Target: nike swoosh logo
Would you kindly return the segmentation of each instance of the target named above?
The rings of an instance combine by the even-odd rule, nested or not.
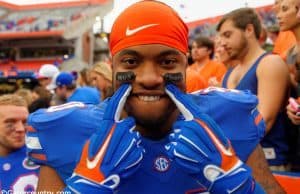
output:
[[[89,160],[87,157],[87,168],[90,169],[94,169],[100,161],[102,158],[103,160],[104,154],[106,151],[112,136],[115,128],[115,123],[108,135],[106,139],[97,154],[94,158],[93,160]]]
[[[130,36],[142,30],[155,26],[160,25],[158,24],[149,24],[141,26],[140,26],[136,28],[132,29],[131,29],[128,27],[127,26],[126,32],[126,34],[125,32],[126,36]]]
[[[210,130],[204,122],[197,119],[195,120],[205,129],[208,134],[212,139],[215,143],[215,144],[224,155],[228,156],[232,156],[233,154],[231,150],[229,149],[231,148],[226,149],[224,146],[211,130]]]
[[[172,147],[169,145],[165,145],[165,149],[168,150]]]

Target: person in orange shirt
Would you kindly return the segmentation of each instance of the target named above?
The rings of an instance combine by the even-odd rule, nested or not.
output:
[[[280,55],[284,60],[285,61],[286,61],[287,53],[289,49],[293,47],[296,43],[297,42],[294,33],[290,30],[286,29],[284,30],[280,29],[280,31],[275,42],[274,43],[273,53],[276,54]],[[282,1],[283,0],[275,0],[273,7],[273,9],[277,17],[280,9],[280,5]]]
[[[195,38],[195,39],[192,43],[192,52],[191,52],[193,60],[196,61],[192,65],[188,67],[187,76],[187,80],[189,76],[188,71],[193,70],[203,77],[208,86],[214,85],[214,86],[221,82],[222,78],[226,71],[226,68],[224,64],[212,60],[212,58],[214,54],[214,42],[210,39],[207,37],[201,36],[199,36]],[[187,87],[189,84],[189,82],[187,82]]]
[[[286,60],[287,54],[289,49],[293,47],[296,43],[296,39],[295,36],[292,31],[280,31],[278,36],[274,44],[273,53],[276,54],[280,55],[282,58],[282,59]]]
[[[186,92],[189,93],[194,92],[198,90],[206,88],[208,84],[207,83],[205,79],[195,71],[189,68],[187,68],[186,75],[187,73],[186,79],[186,83],[189,83],[187,84],[186,85]]]

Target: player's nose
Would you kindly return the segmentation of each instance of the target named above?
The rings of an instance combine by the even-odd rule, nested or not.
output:
[[[159,70],[156,66],[158,66],[153,62],[146,62],[143,66],[143,67],[136,75],[136,82],[137,82],[147,88],[153,88],[163,84],[164,81],[160,71]]]
[[[15,126],[15,130],[18,132],[25,132],[26,131],[24,123],[21,121],[17,121],[19,122],[16,122]]]

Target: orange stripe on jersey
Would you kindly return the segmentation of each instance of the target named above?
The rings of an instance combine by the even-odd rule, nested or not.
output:
[[[262,120],[263,119],[261,114],[258,114],[255,119],[255,124],[258,125]]]
[[[90,180],[94,181],[99,182],[103,181],[105,178],[105,176],[101,171],[100,167],[108,147],[113,134],[116,126],[115,123],[110,130],[110,131],[105,140],[96,154],[92,159],[89,159],[88,154],[89,146],[91,141],[87,141],[82,151],[82,154],[79,162],[76,167],[74,171],[75,173],[85,177]],[[93,170],[96,169],[98,170]]]
[[[30,153],[30,156],[33,158],[40,160],[46,161],[47,159],[46,155],[44,154]]]
[[[222,159],[220,168],[221,167],[223,170],[227,171],[233,168],[238,162],[239,161],[235,154],[235,153],[230,143],[228,148],[227,148],[222,144],[218,138],[208,126],[202,121],[198,119],[195,119],[196,122],[201,125],[210,137],[213,143],[214,143],[220,154]]]
[[[26,131],[29,132],[37,132],[36,129],[35,129],[31,126],[27,125],[29,126],[26,126]]]

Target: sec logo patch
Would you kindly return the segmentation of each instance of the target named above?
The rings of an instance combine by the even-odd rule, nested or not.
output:
[[[166,157],[164,156],[161,156],[157,157],[154,161],[154,167],[157,171],[162,172],[164,172],[168,170],[170,166],[170,160]]]

